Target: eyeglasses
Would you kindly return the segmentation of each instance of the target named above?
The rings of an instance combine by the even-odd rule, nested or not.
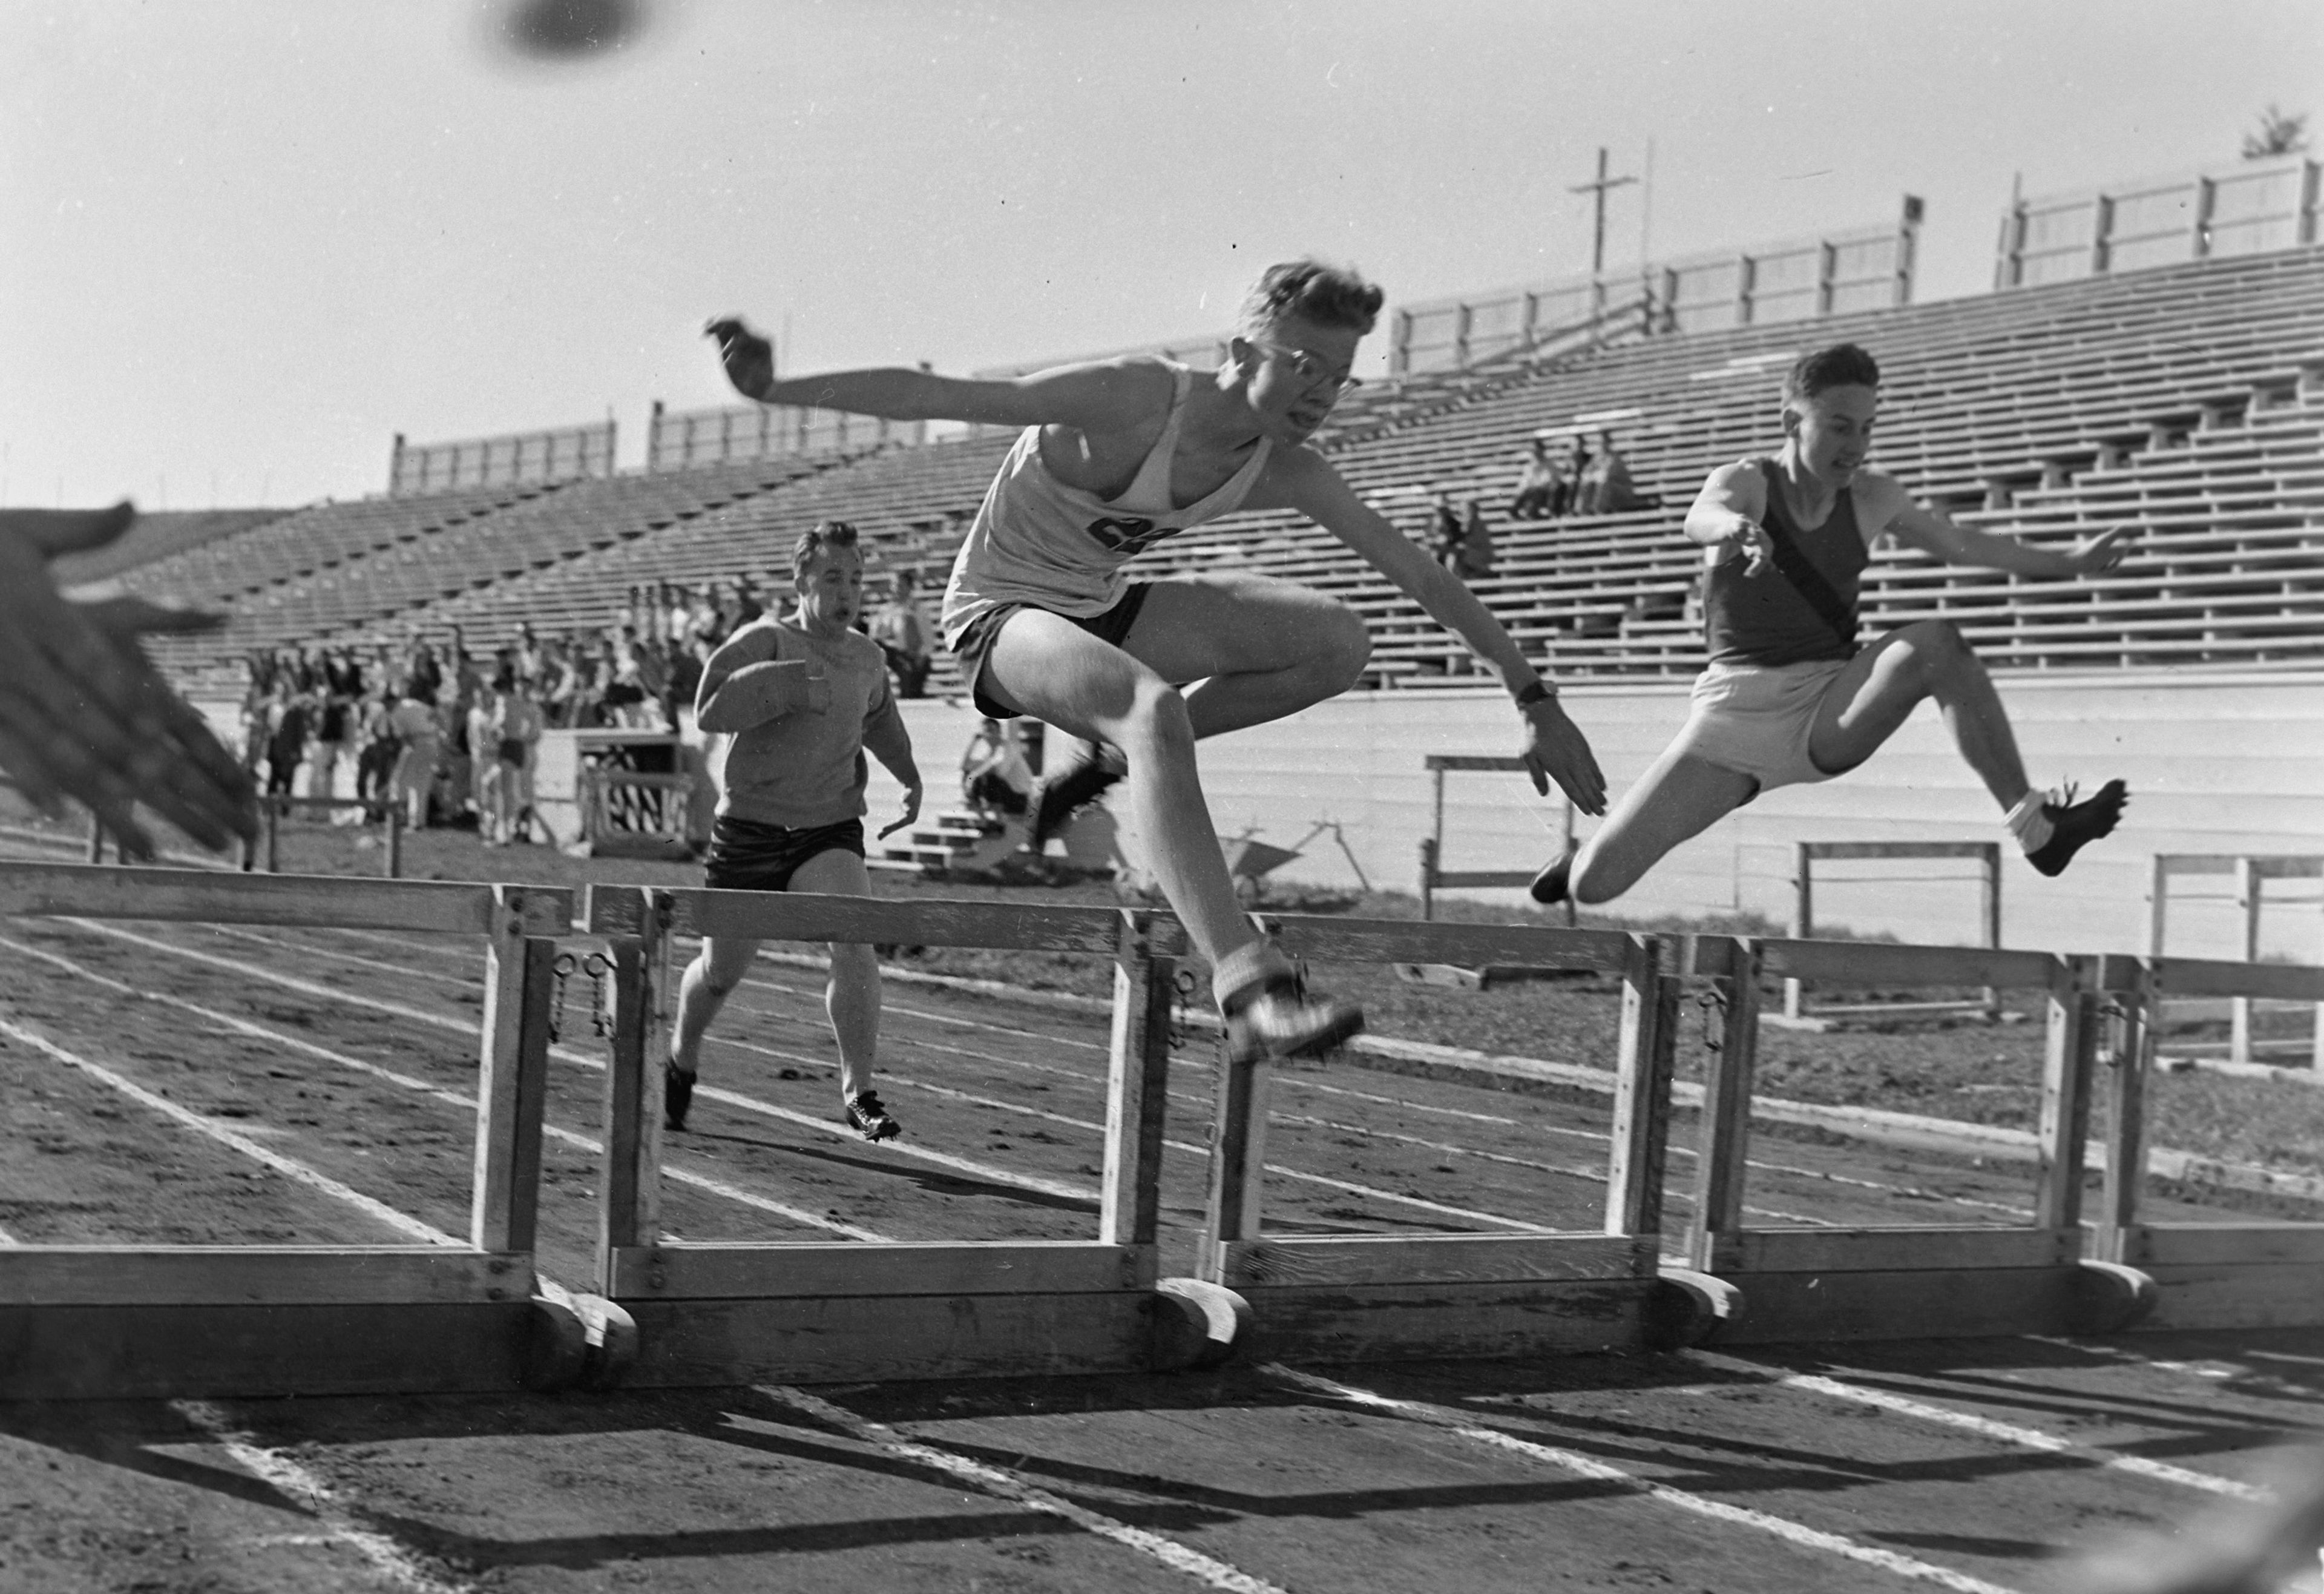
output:
[[[1361,379],[1350,375],[1333,377],[1326,362],[1308,351],[1254,339],[1251,345],[1267,352],[1282,357],[1299,380],[1309,387],[1328,386],[1335,397],[1342,396],[1362,385]]]

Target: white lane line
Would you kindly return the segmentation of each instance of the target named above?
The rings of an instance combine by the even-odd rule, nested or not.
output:
[[[761,1385],[757,1392],[886,1455],[940,1471],[984,1495],[1014,1504],[1028,1511],[1064,1519],[1085,1532],[1137,1551],[1172,1570],[1228,1594],[1286,1594],[1286,1590],[1177,1541],[1126,1524],[1028,1483],[1011,1474],[938,1448],[909,1440],[896,1431],[795,1386]]]
[[[2023,1450],[2072,1458],[2089,1465],[2241,1500],[2264,1503],[2275,1497],[2272,1491],[2227,1478],[2063,1438],[2049,1432],[1906,1397],[1878,1388],[1820,1375],[1790,1372],[1783,1368],[1710,1351],[1690,1350],[1680,1353],[1695,1364],[1723,1372],[1906,1416],[1923,1423],[1952,1428]]]
[[[1789,1519],[1652,1482],[1578,1452],[1523,1439],[1499,1430],[1476,1426],[1464,1414],[1443,1408],[1392,1397],[1271,1363],[1259,1371],[1308,1393],[1390,1413],[1444,1430],[1477,1443],[1528,1457],[1584,1478],[1611,1485],[1694,1515],[1763,1532],[1803,1548],[1820,1551],[1966,1594],[2020,1594],[2014,1589]]]
[[[1561,1232],[1538,1224],[1450,1205],[1269,1163],[1264,1166],[1268,1175],[1322,1186],[1395,1204],[1492,1224],[1528,1233]],[[897,1084],[974,1105],[988,1107],[1103,1135],[1103,1125],[919,1080],[883,1068],[879,1076]],[[829,1066],[817,1059],[714,1034],[709,1042],[774,1058],[819,1067]],[[1058,1186],[1055,1188],[1076,1199],[1096,1200],[1102,1193],[1098,1187]],[[1190,1143],[1165,1138],[1165,1146],[1194,1155],[1207,1156],[1209,1148]],[[696,1096],[746,1102],[750,1100],[699,1085]],[[750,1106],[749,1111],[779,1111],[761,1103]]]
[[[1340,1086],[1290,1074],[1279,1074],[1275,1088],[1337,1095],[1402,1110],[1512,1127],[1523,1132],[1570,1137],[1610,1145],[1609,1133],[1432,1104]],[[1839,1173],[1750,1157],[1746,1165],[1753,1171],[1902,1197],[1997,1212],[2029,1219],[2034,1215],[2032,1208]],[[1032,1033],[975,1020],[895,1006],[896,1012],[939,1019],[952,1025],[1021,1037]],[[917,1040],[913,1043],[929,1050],[949,1051],[1001,1064],[1062,1073],[1087,1080],[1070,1071]],[[745,987],[777,992],[802,1003],[814,1003],[815,993],[771,981],[745,978]],[[1804,1218],[1780,1209],[1748,1208],[1751,1215],[1833,1226],[1830,1220]],[[1693,1147],[1674,1145],[1667,1148],[1671,1158],[1692,1160],[1699,1154]],[[1107,1048],[1061,1037],[1036,1037],[1102,1052]],[[1209,1065],[1194,1059],[1176,1059],[1176,1065],[1209,1072]],[[1672,1192],[1683,1203],[1692,1199],[1683,1192]],[[1363,1128],[1361,1134],[1384,1135],[1384,1131]],[[975,986],[997,986],[997,982],[977,981]],[[947,978],[918,973],[922,979]],[[899,973],[883,968],[883,978]],[[1074,997],[1076,1003],[1098,999]],[[761,950],[761,958],[775,956]]]
[[[2034,1214],[2031,1208],[1753,1158],[1746,1164],[1755,1172],[2030,1219]],[[1277,1078],[1277,1087],[1344,1096],[1404,1110],[1439,1115],[1610,1145],[1611,1135],[1466,1109],[1445,1107],[1286,1075]],[[883,1010],[954,1027],[1105,1053],[1105,1045],[895,1003],[883,999]],[[911,1043],[923,1049],[973,1057],[1002,1066],[1056,1073],[1094,1086],[1098,1082],[1067,1070],[916,1039]],[[1017,989],[997,982],[882,968],[882,978],[969,987],[984,994],[1006,994]],[[741,985],[811,1006],[819,1001],[818,993],[776,980],[746,978]],[[342,933],[407,950],[452,954],[454,950],[383,932],[346,931]],[[1821,1227],[1840,1227],[1835,1220],[1755,1205],[1745,1208],[1749,1216]],[[806,954],[785,954],[761,948],[760,959],[809,970],[827,968],[827,962]],[[1102,999],[1060,993],[1032,993],[1069,1002],[1076,1011],[1110,1012],[1111,1005]],[[1416,1139],[1410,1143],[1457,1154],[1493,1157],[1497,1154]],[[1536,1164],[1519,1162],[1520,1165],[1603,1182],[1606,1177],[1545,1163]],[[1334,1129],[1389,1139],[1409,1138],[1360,1126],[1332,1125]],[[247,938],[300,951],[301,944],[237,931]],[[1698,1154],[1693,1148],[1673,1145],[1667,1151],[1674,1159],[1693,1159]],[[1671,1195],[1680,1204],[1692,1204],[1692,1195],[1675,1191]],[[1301,1122],[1291,1115],[1270,1111],[1271,1120]],[[1179,1065],[1208,1071],[1207,1065],[1188,1058]],[[408,969],[418,978],[445,978],[423,970]],[[822,1060],[806,1060],[819,1067],[829,1065]]]
[[[133,997],[160,1002],[197,1015],[225,1031],[260,1039],[433,1098],[473,1115],[476,1106],[475,1098],[438,1087],[429,1082],[163,992],[148,992],[79,965],[60,955],[0,937],[0,947],[45,961],[78,977]],[[663,1177],[807,1226],[868,1242],[886,1242],[893,1237],[749,1192],[716,1179],[665,1163]],[[604,1152],[602,1141],[544,1122],[545,1135],[594,1154]]]
[[[274,1542],[309,1543],[318,1540],[351,1548],[392,1585],[411,1594],[472,1594],[475,1585],[455,1579],[383,1534],[363,1524],[320,1478],[284,1453],[260,1444],[253,1433],[235,1425],[222,1407],[208,1402],[181,1399],[171,1401],[169,1406],[245,1469],[312,1515],[326,1532],[318,1535],[269,1535]]]
[[[481,1026],[333,987],[129,931],[104,922],[69,918],[63,922],[171,956],[216,967],[338,1005],[361,1006],[475,1040]],[[1074,1187],[891,1140],[882,1144],[883,1153],[971,1174],[984,1182],[1014,1186],[1075,1200],[1089,1199],[1089,1193]],[[708,1098],[852,1143],[859,1138],[852,1129],[718,1088],[697,1087],[696,1098]],[[567,1046],[551,1046],[551,1056],[600,1073],[607,1067],[604,1061]]]
[[[466,1249],[466,1242],[337,1182],[293,1159],[282,1155],[211,1118],[178,1105],[114,1071],[63,1048],[36,1032],[0,1019],[0,1034],[41,1051],[160,1114],[236,1151],[293,1181],[359,1209],[400,1233],[431,1245]]]
[[[2018,1337],[2034,1342],[2073,1351],[2091,1358],[2139,1367],[2157,1369],[2212,1384],[2230,1380],[2246,1388],[2312,1402],[2319,1392],[2315,1386],[2226,1361],[2190,1361],[2155,1358],[2119,1347],[2078,1340],[2061,1336],[2028,1334]],[[2287,1433],[2311,1433],[2317,1431],[2314,1423],[2295,1423],[2280,1414],[2270,1421]],[[2238,1358],[2266,1355],[2244,1349],[2236,1353]]]

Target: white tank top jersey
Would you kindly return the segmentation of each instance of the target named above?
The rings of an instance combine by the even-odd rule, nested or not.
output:
[[[1120,600],[1128,583],[1120,570],[1129,561],[1167,536],[1235,511],[1252,489],[1270,456],[1271,440],[1261,438],[1249,460],[1219,488],[1190,505],[1173,506],[1170,487],[1172,459],[1195,375],[1191,368],[1165,362],[1175,376],[1175,395],[1165,427],[1130,487],[1111,501],[1060,482],[1047,469],[1040,455],[1040,426],[1023,431],[991,486],[955,561],[941,611],[941,627],[950,646],[978,616],[1006,605],[1028,605],[1080,619],[1104,613]]]

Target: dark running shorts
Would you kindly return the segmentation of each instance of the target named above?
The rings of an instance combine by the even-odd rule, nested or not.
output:
[[[724,815],[715,820],[713,839],[706,858],[706,881],[707,888],[776,892],[787,891],[797,869],[825,851],[842,850],[865,857],[864,831],[860,818],[824,826],[796,829],[763,824]]]
[[[982,678],[991,650],[1007,619],[1019,610],[1039,606],[1010,603],[982,614],[970,623],[953,647],[963,679],[969,683],[974,706],[981,714],[999,719],[1018,717],[1023,710],[1002,706],[986,693]],[[1085,617],[1061,616],[1105,642],[1119,647],[1135,623],[1152,583],[1132,582],[1116,605],[1098,615]]]

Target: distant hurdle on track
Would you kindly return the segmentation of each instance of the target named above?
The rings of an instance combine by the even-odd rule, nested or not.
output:
[[[2241,915],[2242,957],[2248,963],[2260,959],[2263,914],[2269,881],[2324,878],[2324,855],[2155,854],[2152,865],[2148,955],[2155,959],[2164,958],[2172,881],[2190,876],[2231,876],[2235,885],[2230,897]],[[2246,995],[2229,997],[2230,1037],[2227,1047],[2229,1061],[2251,1065],[2261,1050],[2301,1049],[2304,1043],[2296,1041],[2271,1043],[2256,1040],[2253,1028],[2254,998]],[[2304,1044],[2312,1053],[2312,1067],[2324,1071],[2324,1004],[2316,1007],[2311,1039]]]
[[[1440,889],[1523,889],[1530,885],[1535,871],[1480,870],[1447,871],[1442,867],[1444,839],[1445,777],[1448,773],[1525,773],[1525,763],[1514,756],[1457,755],[1426,755],[1423,764],[1432,782],[1431,834],[1421,841],[1418,885],[1423,920],[1433,920],[1435,892]],[[1563,802],[1559,847],[1570,847],[1574,838],[1574,811],[1570,800]],[[1575,923],[1576,907],[1569,898],[1564,907],[1567,926]]]
[[[214,1393],[265,1395],[508,1390],[559,1386],[585,1375],[588,1329],[568,1304],[537,1294],[533,1266],[554,939],[569,931],[573,894],[565,889],[12,862],[0,865],[0,914],[341,928],[466,935],[484,943],[484,986],[469,1232],[466,1246],[0,1246],[0,1399],[112,1398]]]
[[[1983,947],[1998,950],[2003,944],[2000,853],[1998,843],[1961,841],[1932,842],[1868,841],[1864,842],[1802,842],[1795,844],[1794,895],[1792,939],[1805,941],[1814,937],[1813,865],[1817,861],[1970,858],[1977,863],[1979,891],[1978,922]],[[1998,989],[1987,986],[1976,1002],[1948,999],[1926,1002],[1827,1005],[1811,1012],[1805,1005],[1803,980],[1787,977],[1784,985],[1783,1019],[1793,1024],[1812,1023],[1819,1016],[1927,1015],[1948,1012],[1978,1012],[1990,1018],[1999,1013]]]

